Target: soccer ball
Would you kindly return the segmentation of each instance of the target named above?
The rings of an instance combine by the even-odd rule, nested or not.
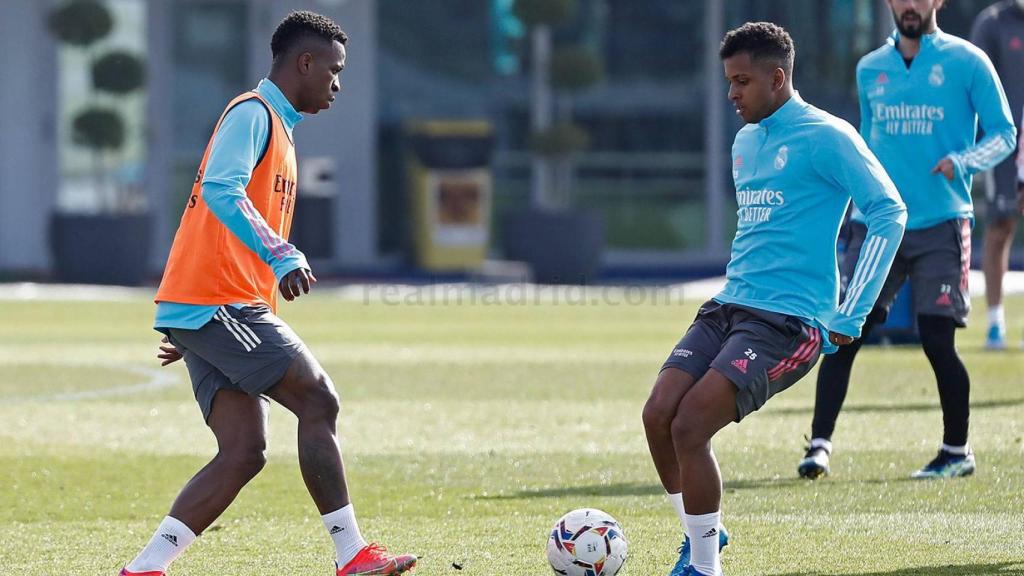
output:
[[[552,529],[547,545],[547,556],[551,566],[556,574],[568,576],[615,576],[621,569],[627,557],[627,549],[628,543],[618,522],[612,517],[601,510],[585,508],[572,511],[563,516]]]

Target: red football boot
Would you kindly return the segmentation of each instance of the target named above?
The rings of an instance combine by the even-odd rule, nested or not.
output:
[[[412,570],[416,565],[417,557],[412,555],[390,555],[386,548],[375,543],[371,543],[365,547],[350,561],[343,567],[337,568],[337,576],[385,576],[402,574]]]

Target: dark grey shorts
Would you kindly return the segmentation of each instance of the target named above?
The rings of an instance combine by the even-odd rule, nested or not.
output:
[[[262,395],[281,380],[295,358],[304,348],[304,344],[289,326],[265,307],[246,307],[239,309],[229,306],[222,306],[212,320],[197,330],[165,329],[170,341],[182,354],[190,375],[195,396],[205,420],[209,420],[216,393],[220,390],[240,391],[267,400]]]
[[[724,304],[711,300],[702,305],[693,323],[672,352],[661,369],[671,367],[686,371],[699,381],[711,367],[725,375],[737,388],[737,422],[763,406],[769,398],[791,386],[808,373],[817,361],[821,350],[821,336],[818,329],[808,326],[795,317],[733,304]]]
[[[1021,218],[1017,200],[1017,168],[1015,160],[1017,156],[1016,152],[993,169],[985,173],[985,180],[986,207],[985,218],[989,223],[1007,219],[1016,219]]]
[[[969,271],[971,252],[971,225],[968,219],[956,219],[943,222],[928,228],[906,231],[875,306],[876,319],[883,322],[903,283],[909,278],[913,295],[915,313],[919,315],[933,315],[953,318],[959,327],[965,327],[970,310]],[[867,231],[866,224],[851,221],[849,242],[840,267],[843,290],[856,265]]]

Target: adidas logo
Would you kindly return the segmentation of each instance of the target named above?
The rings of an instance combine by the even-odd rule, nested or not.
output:
[[[712,528],[703,535],[702,538],[710,538],[715,536],[719,533],[718,532],[716,528]]]
[[[345,529],[336,525],[331,528],[330,533],[332,535],[345,531],[343,530]]]
[[[177,538],[175,535],[171,534],[161,534],[161,537],[172,544],[173,545],[177,547],[178,545]]]
[[[744,358],[745,359],[739,359],[731,361],[731,365],[737,369],[744,374],[747,374],[748,364],[748,360]]]
[[[949,293],[942,293],[936,301],[935,304],[939,306],[951,306],[952,302]]]

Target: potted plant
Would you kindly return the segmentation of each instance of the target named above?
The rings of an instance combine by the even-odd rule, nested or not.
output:
[[[57,278],[63,282],[139,285],[148,273],[151,221],[140,185],[127,183],[119,177],[127,168],[121,156],[129,133],[118,105],[142,87],[145,81],[144,63],[139,57],[125,50],[96,50],[97,44],[109,35],[114,25],[113,17],[105,4],[98,0],[72,0],[54,8],[49,17],[49,28],[57,39],[84,52],[89,62],[88,69],[91,89],[82,95],[82,104],[73,114],[68,131],[72,144],[87,149],[90,157],[90,177],[83,180],[89,199],[82,206],[58,208],[51,217],[50,240]]]
[[[516,0],[514,7],[516,16],[529,28],[532,51],[531,135],[530,146],[533,153],[530,208],[507,214],[504,226],[504,247],[507,258],[529,262],[535,280],[544,283],[585,283],[594,279],[599,271],[604,243],[603,221],[597,212],[574,209],[572,199],[576,156],[588,146],[588,133],[572,120],[573,95],[600,82],[603,76],[603,66],[599,57],[582,46],[552,46],[551,27],[567,22],[576,10],[576,0]]]

